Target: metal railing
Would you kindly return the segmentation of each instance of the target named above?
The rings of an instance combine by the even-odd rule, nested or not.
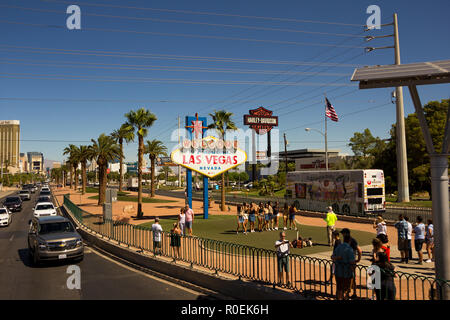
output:
[[[191,236],[180,236],[180,246],[178,250],[170,243],[174,235],[168,232],[162,232],[160,246],[155,252],[152,229],[146,227],[105,219],[100,215],[93,215],[81,209],[72,202],[67,195],[64,195],[64,205],[83,226],[107,239],[115,241],[119,244],[167,257],[211,270],[216,273],[220,272],[243,279],[292,290],[307,296],[319,299],[334,299],[336,292],[336,284],[331,274],[333,261],[294,254],[288,255],[289,267],[289,273],[281,282],[278,278],[278,263],[276,251]],[[400,272],[395,272],[394,282],[396,289],[395,297],[399,300],[431,300],[440,299],[442,290],[450,290],[450,283],[425,276]],[[368,266],[358,265],[354,268],[355,285],[355,292],[359,299],[375,299],[375,290],[367,288]]]
[[[244,195],[239,195],[227,193],[226,196],[226,202],[233,205],[237,204],[255,202],[255,203],[272,201],[272,203],[279,202],[280,206],[283,207],[285,203],[291,204],[294,203],[299,210],[314,212],[326,212],[325,210],[324,201],[317,201],[313,200],[301,201],[303,199],[297,199],[272,196],[267,196],[263,198],[259,197]],[[384,219],[391,221],[397,221],[399,214],[409,217],[410,221],[414,222],[419,214],[425,221],[428,219],[432,219],[432,208],[416,207],[404,207],[386,206],[385,212],[382,214]],[[364,213],[355,213],[335,212],[342,215],[361,217],[373,217],[373,215],[368,215]],[[220,195],[213,194],[213,200],[220,200]],[[194,192],[195,196],[201,197],[202,195]],[[329,201],[328,205],[332,205],[333,202]]]

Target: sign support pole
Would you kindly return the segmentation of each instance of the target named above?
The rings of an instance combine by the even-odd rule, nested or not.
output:
[[[203,217],[204,219],[208,219],[208,210],[209,206],[208,191],[208,178],[207,176],[203,176]]]

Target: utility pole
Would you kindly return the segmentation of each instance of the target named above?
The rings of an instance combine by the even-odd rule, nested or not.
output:
[[[407,159],[404,115],[403,96],[403,92],[402,87],[396,87],[396,116],[397,120],[396,129],[397,163],[398,171],[398,175],[397,179],[398,183],[398,197],[397,202],[409,202],[409,193],[408,176]],[[395,58],[395,64],[400,66],[400,51],[399,44],[398,25],[397,14],[394,12],[394,36]]]
[[[406,138],[405,133],[404,107],[403,104],[403,92],[402,87],[396,87],[396,144],[397,166],[398,202],[409,202],[408,168],[407,163]],[[395,52],[395,64],[400,66],[400,51],[398,29],[398,23],[397,14],[394,12],[393,19],[393,23],[385,24],[380,26],[394,25],[394,34],[381,36],[366,36],[366,41],[370,41],[377,38],[394,37],[394,46],[376,47],[378,48],[371,47],[367,47],[365,51],[370,52],[374,50],[381,49],[393,48]],[[370,30],[369,27],[366,31]]]

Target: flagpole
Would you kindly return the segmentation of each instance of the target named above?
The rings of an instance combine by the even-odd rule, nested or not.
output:
[[[326,95],[324,92],[325,100],[325,157],[326,171],[328,171],[328,154],[327,137],[327,118],[326,114],[327,108]]]

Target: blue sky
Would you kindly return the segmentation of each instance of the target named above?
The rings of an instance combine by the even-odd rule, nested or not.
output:
[[[329,148],[352,154],[347,144],[354,132],[369,128],[375,136],[387,139],[391,125],[395,122],[395,105],[391,104],[390,89],[359,90],[349,79],[355,68],[366,65],[391,64],[395,61],[393,49],[376,50],[370,53],[363,53],[366,46],[388,46],[393,44],[393,38],[377,39],[367,43],[362,38],[367,35],[387,35],[393,33],[392,25],[368,32],[362,32],[367,19],[366,8],[373,4],[380,6],[382,23],[390,23],[394,12],[398,13],[402,63],[407,63],[448,59],[450,50],[448,13],[450,5],[449,1],[233,1],[77,1],[5,1],[0,2],[0,25],[2,32],[0,43],[0,119],[21,121],[21,152],[42,151],[46,159],[63,160],[62,149],[70,143],[87,144],[102,133],[110,133],[125,121],[124,113],[145,106],[159,118],[150,129],[148,139],[158,138],[172,148],[175,143],[170,141],[170,134],[177,126],[177,118],[198,113],[202,116],[223,108],[234,113],[237,126],[242,127],[242,116],[260,105],[272,110],[279,116],[280,139],[285,132],[290,143],[289,149],[308,148],[323,148],[323,138],[316,132],[305,132],[305,126],[324,131],[324,92],[333,104],[340,118],[338,123],[328,122]],[[418,87],[422,102],[450,98],[450,84]],[[67,30],[66,25],[66,7],[76,3],[81,9],[81,30]],[[128,161],[136,161],[137,143],[131,143],[124,149]],[[404,90],[405,115],[414,112],[408,90]]]

